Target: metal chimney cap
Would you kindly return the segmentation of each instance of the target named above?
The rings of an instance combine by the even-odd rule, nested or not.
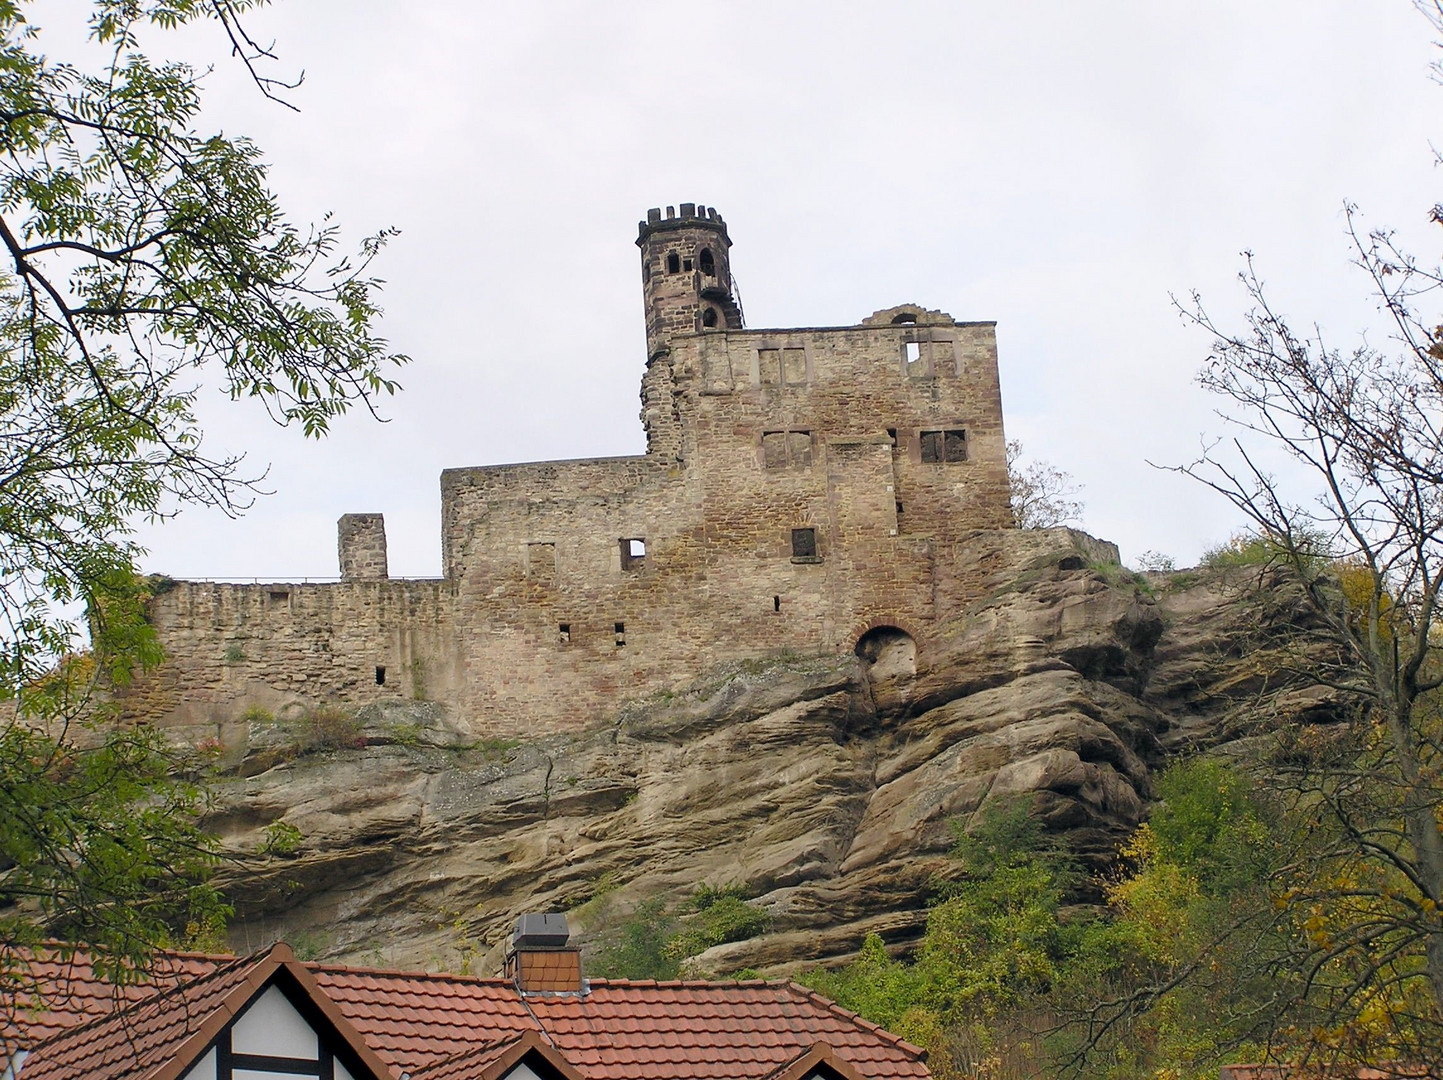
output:
[[[534,947],[555,948],[566,946],[569,938],[569,931],[564,913],[528,913],[520,916],[517,921],[513,937],[513,947],[518,948]]]

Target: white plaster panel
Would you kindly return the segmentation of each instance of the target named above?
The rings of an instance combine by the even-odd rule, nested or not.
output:
[[[216,1051],[212,1048],[190,1068],[184,1075],[183,1080],[216,1080]]]
[[[502,1080],[541,1080],[537,1075],[524,1061],[519,1062],[510,1070],[506,1073]]]
[[[334,1070],[335,1080],[355,1080],[343,1064],[339,1061],[334,1061]]]
[[[242,1016],[236,1021],[232,1030],[232,1045],[234,1052],[316,1060],[318,1056],[318,1039],[315,1032],[293,1007],[278,987],[272,985],[250,1005]]]

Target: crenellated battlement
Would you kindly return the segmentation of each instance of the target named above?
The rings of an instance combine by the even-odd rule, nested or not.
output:
[[[648,209],[646,219],[638,222],[638,242],[639,246],[651,233],[661,230],[698,227],[714,229],[726,235],[726,222],[714,207],[690,203],[681,203],[679,215],[675,206],[666,206],[664,216],[661,208]]]

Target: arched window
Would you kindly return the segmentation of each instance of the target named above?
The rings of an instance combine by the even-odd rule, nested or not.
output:
[[[917,315],[913,312],[903,312],[896,315],[892,320],[893,325],[912,325],[917,323]]]
[[[709,328],[715,328],[718,324],[718,314],[715,308],[708,307],[703,311],[702,320],[703,326]]]
[[[704,248],[700,250],[699,259],[699,269],[704,275],[711,276],[715,276],[715,268],[713,255],[709,249]]]
[[[667,269],[669,273],[678,273],[680,270],[680,256],[675,252],[670,252],[667,257]]]

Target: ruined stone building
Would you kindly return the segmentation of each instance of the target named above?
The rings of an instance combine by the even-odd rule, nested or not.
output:
[[[649,212],[638,233],[648,360],[641,387],[645,455],[456,468],[441,474],[443,577],[427,580],[388,578],[382,515],[348,514],[339,521],[340,582],[252,584],[166,582],[152,601],[152,617],[169,659],[132,699],[136,709],[175,726],[224,726],[252,704],[277,712],[327,702],[355,704],[397,695],[440,701],[475,732],[519,734],[582,728],[605,719],[621,701],[680,686],[714,662],[779,654],[866,650],[877,638],[909,639],[925,654],[929,624],[977,596],[980,570],[968,541],[977,531],[1011,526],[994,326],[908,305],[886,308],[849,327],[746,328],[732,277],[729,228],[716,209],[687,203]]]

